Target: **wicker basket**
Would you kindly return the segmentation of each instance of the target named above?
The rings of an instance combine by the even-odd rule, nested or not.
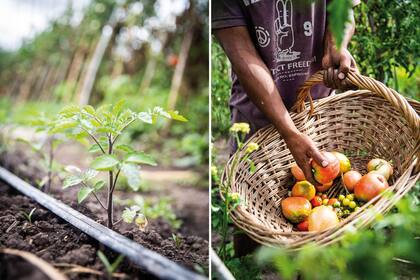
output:
[[[260,149],[249,156],[257,168],[251,175],[249,161],[244,161],[236,165],[232,175],[232,183],[229,187],[229,191],[239,193],[243,203],[230,213],[234,224],[243,230],[254,240],[264,245],[285,247],[291,250],[296,250],[306,244],[327,245],[339,240],[346,231],[367,226],[375,219],[376,213],[384,213],[391,209],[393,205],[413,187],[419,178],[420,129],[420,102],[408,101],[399,94],[376,80],[350,72],[347,80],[362,90],[350,91],[314,102],[310,101],[310,109],[305,104],[305,100],[310,96],[309,92],[311,87],[322,82],[323,72],[321,71],[311,77],[300,89],[296,108],[299,113],[290,113],[298,129],[312,138],[320,150],[333,150],[344,152],[350,159],[353,168],[364,174],[367,162],[374,157],[378,157],[394,161],[394,174],[390,179],[387,191],[379,195],[334,227],[322,232],[298,232],[282,215],[280,204],[283,198],[287,197],[289,188],[293,180],[289,170],[294,160],[284,141],[275,129],[271,126],[261,129],[247,141],[259,143]],[[326,193],[330,197],[346,193],[339,179]],[[233,156],[226,166],[222,180],[229,177]],[[373,203],[373,208],[366,209]],[[244,153],[243,149],[236,153]],[[385,195],[391,193],[395,195]]]

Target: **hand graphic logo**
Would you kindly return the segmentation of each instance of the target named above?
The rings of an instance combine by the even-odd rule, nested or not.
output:
[[[275,52],[275,58],[277,62],[287,61],[291,61],[297,59],[300,52],[296,52],[292,50],[294,43],[294,37],[292,17],[293,17],[292,0],[276,0],[276,15],[275,26],[276,42],[277,48]]]

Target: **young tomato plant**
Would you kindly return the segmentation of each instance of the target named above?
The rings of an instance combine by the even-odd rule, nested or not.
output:
[[[124,108],[124,101],[121,101],[113,106],[109,105],[105,105],[96,109],[89,105],[85,106],[81,108],[77,106],[69,106],[63,109],[59,114],[60,120],[57,125],[65,131],[69,137],[73,137],[79,140],[91,139],[91,145],[89,151],[97,155],[90,164],[90,169],[83,172],[72,167],[73,174],[66,178],[63,188],[82,184],[78,194],[79,204],[92,193],[102,207],[107,211],[107,226],[112,229],[114,224],[113,217],[113,195],[120,173],[124,174],[127,179],[129,186],[136,192],[140,185],[139,165],[156,165],[155,160],[149,155],[141,151],[137,151],[129,145],[119,143],[120,137],[127,127],[138,121],[149,124],[155,124],[158,118],[162,118],[171,119],[179,121],[187,121],[183,116],[179,115],[177,111],[164,111],[161,107],[156,107],[152,110],[138,113]],[[107,196],[106,203],[103,203],[96,194],[105,187],[107,186]],[[106,182],[100,180],[95,182],[93,180],[99,172],[106,172],[108,179]]]
[[[39,163],[47,172],[46,177],[45,175],[39,183],[41,190],[45,192],[49,192],[51,187],[52,181],[58,172],[62,171],[62,167],[54,160],[55,155],[55,151],[57,147],[63,140],[63,135],[59,135],[56,125],[57,119],[47,117],[43,112],[40,115],[32,119],[27,124],[36,129],[35,132],[40,133],[40,137],[35,142],[33,139],[19,138],[18,141],[22,142],[30,146],[33,151],[34,152],[39,155],[40,159]]]

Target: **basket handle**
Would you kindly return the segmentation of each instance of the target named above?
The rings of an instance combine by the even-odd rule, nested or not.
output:
[[[365,89],[370,91],[375,94],[384,98],[394,107],[400,112],[407,121],[410,127],[412,128],[415,135],[419,135],[420,125],[420,118],[416,112],[411,106],[405,98],[394,90],[386,86],[382,83],[372,78],[361,75],[354,72],[349,72],[346,77],[346,82],[347,82],[356,86],[360,89]],[[309,97],[310,105],[310,115],[313,115],[314,106],[310,91],[310,90],[314,85],[323,83],[324,71],[326,70],[321,70],[311,76],[301,87],[298,91],[297,101],[292,110],[303,111],[306,107],[305,102]]]

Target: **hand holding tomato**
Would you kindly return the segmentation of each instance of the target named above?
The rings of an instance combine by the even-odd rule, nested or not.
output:
[[[319,151],[312,140],[306,135],[302,133],[292,135],[284,139],[287,145],[297,164],[302,170],[307,181],[311,182],[312,184],[316,184],[312,174],[311,161],[314,161],[321,166],[326,167],[328,166],[328,162],[325,158]]]

